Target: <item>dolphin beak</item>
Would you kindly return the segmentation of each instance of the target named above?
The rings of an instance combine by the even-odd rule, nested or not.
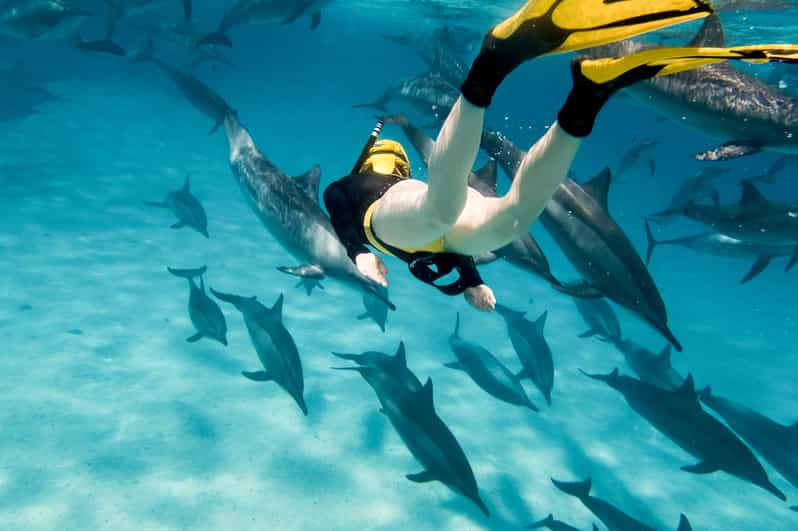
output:
[[[604,375],[602,374],[594,374],[588,373],[581,369],[579,369],[584,375],[592,379],[601,381],[608,382],[610,377],[612,373]]]
[[[353,354],[332,352],[333,355],[342,359],[351,360],[356,362],[359,357],[359,355]]]
[[[360,367],[329,367],[333,370],[348,371],[352,371],[361,372],[362,368]]]

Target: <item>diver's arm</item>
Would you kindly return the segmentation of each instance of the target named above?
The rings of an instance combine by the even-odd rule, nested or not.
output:
[[[342,188],[340,181],[336,181],[326,188],[323,197],[325,206],[329,214],[334,230],[344,246],[350,259],[355,263],[357,255],[369,252],[362,241],[361,228],[362,222],[358,224],[353,215],[351,205],[346,194]]]

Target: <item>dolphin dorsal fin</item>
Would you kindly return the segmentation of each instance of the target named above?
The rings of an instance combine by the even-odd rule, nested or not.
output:
[[[770,202],[756,187],[751,181],[745,180],[742,183],[742,193],[739,205],[742,207],[762,207],[770,204]]]
[[[284,300],[284,295],[281,293],[275,303],[271,309],[272,314],[282,323],[283,304]]]
[[[394,358],[396,362],[400,363],[402,367],[406,367],[407,363],[406,362],[406,352],[404,342],[400,340],[400,343]]]
[[[547,318],[548,312],[546,309],[541,315],[534,323],[536,328],[541,335],[543,334],[545,325]]]
[[[190,193],[190,175],[186,174],[185,180],[182,189],[182,191],[186,193]]]
[[[693,377],[689,372],[683,383],[675,392],[678,397],[697,403],[697,394],[695,390]]]
[[[295,181],[298,185],[314,202],[319,203],[319,190],[321,174],[321,167],[317,164],[303,174],[295,177]]]
[[[421,411],[434,411],[433,394],[433,387],[431,379],[429,376],[427,380],[421,389],[416,394],[417,398],[424,407]]]
[[[611,170],[606,166],[604,169],[591,179],[580,186],[603,207],[605,211],[608,210],[608,196],[611,179]]]
[[[702,26],[699,31],[690,42],[687,46],[694,47],[725,47],[725,38],[723,26],[720,18],[715,13],[706,18]]]
[[[469,185],[486,197],[497,197],[497,164],[495,159],[490,159],[483,167],[471,174],[469,181]]]

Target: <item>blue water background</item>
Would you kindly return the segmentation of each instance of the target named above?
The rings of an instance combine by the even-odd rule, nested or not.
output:
[[[556,490],[548,479],[594,478],[594,493],[658,529],[674,529],[682,512],[697,529],[795,529],[797,515],[768,493],[722,473],[700,476],[678,470],[695,461],[632,412],[618,393],[578,372],[630,371],[612,345],[575,336],[586,329],[572,302],[537,279],[499,262],[482,273],[501,301],[534,317],[549,310],[546,332],[557,368],[551,408],[531,385],[524,384],[540,414],[495,401],[461,373],[442,367],[454,358],[446,343],[459,310],[463,320],[462,335],[485,346],[515,371],[520,367],[500,317],[475,313],[459,298],[445,298],[412,280],[399,262],[389,259],[392,299],[399,305],[383,335],[372,322],[354,319],[362,311],[360,296],[331,281],[309,298],[275,267],[294,264],[249,211],[231,175],[224,135],[207,136],[210,122],[187,104],[155,67],[80,53],[58,42],[4,43],[7,55],[53,75],[47,86],[64,98],[44,105],[38,115],[0,125],[4,141],[0,159],[0,225],[2,296],[0,311],[2,403],[0,407],[0,529],[516,529],[549,513],[584,530],[596,519],[574,499]],[[432,23],[392,17],[389,7],[357,9],[344,5],[330,8],[318,32],[308,33],[305,22],[234,29],[236,69],[198,70],[198,75],[234,105],[262,152],[291,175],[320,163],[324,185],[346,173],[375,119],[350,105],[375,99],[388,83],[426,69],[412,52],[378,39],[379,32],[428,31]],[[747,285],[738,285],[750,263],[704,256],[676,247],[657,250],[650,269],[666,301],[671,327],[686,349],[672,357],[676,370],[783,423],[796,421],[795,272],[783,273],[783,259]],[[436,483],[414,484],[403,477],[420,469],[382,414],[372,390],[354,373],[334,373],[331,352],[394,351],[400,339],[406,342],[410,369],[434,382],[436,408],[465,449],[493,516],[487,520],[466,500]],[[642,165],[611,189],[610,210],[642,253],[646,247],[641,216],[664,207],[680,182],[702,167],[690,155],[718,144],[619,97],[603,113],[593,135],[585,141],[573,169],[581,179],[615,165],[635,137],[659,139],[655,178]],[[186,310],[187,283],[166,273],[166,266],[193,267],[208,264],[207,284],[224,291],[256,296],[267,305],[285,293],[285,323],[296,340],[305,368],[307,419],[279,387],[246,381],[239,372],[260,368],[239,314],[226,305],[230,345],[184,342],[193,332]],[[551,124],[569,88],[566,56],[527,64],[501,88],[487,121],[526,148]],[[209,215],[210,241],[189,230],[170,230],[170,213],[142,206],[141,199],[156,200],[180,186],[186,172]],[[769,152],[729,163],[732,173],[721,178],[723,200],[736,200],[738,179],[754,175],[778,156]],[[621,314],[624,335],[658,352],[665,341],[631,315]],[[559,277],[577,276],[540,226],[533,229]],[[793,166],[778,185],[762,187],[766,196],[797,200]],[[772,481],[794,502],[797,492],[766,464]],[[700,227],[678,222],[659,235],[689,234]],[[201,22],[209,28],[220,9],[197,7]],[[128,27],[119,40],[133,46],[139,37]],[[784,13],[756,16],[776,26]],[[498,19],[486,15],[475,26],[487,27]],[[788,30],[770,40],[796,40]],[[388,128],[385,135],[401,139],[400,131]]]

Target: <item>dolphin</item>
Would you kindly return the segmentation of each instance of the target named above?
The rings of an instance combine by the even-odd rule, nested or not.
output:
[[[579,482],[571,482],[559,481],[551,478],[552,483],[561,491],[577,498],[611,531],[656,531],[654,528],[630,516],[607,501],[591,496],[590,492],[592,485],[591,477]],[[681,513],[677,531],[691,531],[692,527],[685,515]]]
[[[484,348],[476,344],[463,340],[459,335],[459,329],[460,321],[458,312],[454,331],[449,338],[449,345],[457,358],[455,362],[445,363],[446,367],[466,372],[479,387],[495,398],[514,405],[523,406],[537,412],[539,410],[529,399],[519,381],[518,377],[513,375],[497,358]]]
[[[362,300],[365,312],[357,316],[358,320],[370,319],[376,323],[382,332],[385,332],[387,319],[388,309],[384,302],[376,297],[367,292],[362,292]],[[380,287],[377,289],[382,292],[383,297],[387,297],[387,289]]]
[[[624,355],[627,364],[637,375],[640,380],[665,390],[676,391],[684,384],[684,377],[673,369],[671,361],[671,345],[667,345],[657,354],[630,340],[619,340],[614,342],[615,347]]]
[[[617,315],[608,302],[603,298],[586,299],[578,298],[573,299],[578,311],[588,326],[588,330],[578,336],[583,338],[595,336],[608,341],[620,341],[622,336],[621,327]]]
[[[717,198],[717,191],[714,186],[715,180],[721,175],[729,172],[729,168],[721,168],[709,166],[702,169],[694,176],[685,180],[672,198],[669,205],[666,209],[647,216],[651,220],[662,221],[679,214],[692,202],[696,202],[705,197]]]
[[[609,213],[607,202],[611,177],[610,170],[606,168],[589,181],[580,185],[568,177],[559,186],[541,214],[540,220],[572,264],[585,280],[582,284],[582,296],[604,296],[635,313],[657,330],[681,352],[682,347],[669,328],[665,304],[654,281],[628,237]],[[482,148],[497,161],[508,176],[513,176],[524,155],[506,136],[498,132],[487,130],[482,135]],[[579,291],[578,286],[569,286],[568,291]]]
[[[63,0],[6,0],[0,7],[0,34],[25,39],[49,39],[60,38],[72,34],[86,17],[92,14]]]
[[[798,249],[798,204],[774,203],[764,196],[749,179],[741,182],[742,192],[739,203],[730,205],[703,205],[692,202],[683,209],[683,215],[693,220],[704,224],[721,233],[750,242],[776,246],[793,245]]]
[[[151,62],[160,68],[173,82],[190,103],[199,111],[210,118],[215,123],[211,129],[208,134],[213,134],[222,124],[226,116],[230,115],[235,116],[236,112],[223,98],[204,83],[189,73],[183,72],[156,58],[153,53],[153,42],[150,38],[145,45],[144,49],[135,54],[134,59],[138,62]]]
[[[337,236],[328,217],[320,207],[318,189],[321,171],[317,166],[299,178],[292,178],[285,174],[259,151],[249,133],[239,122],[235,114],[231,113],[224,120],[225,131],[229,142],[231,170],[237,181],[247,202],[268,231],[288,253],[300,261],[304,265],[289,267],[281,267],[280,271],[300,277],[320,278],[330,276],[361,292],[366,291],[383,301],[392,311],[396,308],[379,289],[377,284],[361,274],[349,258],[343,245]]]
[[[547,528],[553,531],[579,531],[579,529],[563,522],[555,519],[551,513],[547,517],[539,521],[537,521],[525,526],[526,529]],[[593,531],[598,531],[598,527],[593,523],[592,528]]]
[[[619,181],[621,176],[626,173],[641,161],[646,161],[651,176],[655,175],[656,163],[652,152],[659,142],[653,139],[645,138],[629,147],[620,160],[614,174]]]
[[[170,192],[163,201],[144,201],[144,204],[157,207],[169,209],[174,214],[178,221],[170,227],[176,229],[184,227],[190,227],[209,239],[209,234],[207,230],[207,218],[206,213],[202,205],[196,197],[190,192],[190,178],[187,174],[182,188],[178,190]]]
[[[792,485],[798,488],[798,422],[788,425],[784,425],[772,420],[740,403],[712,394],[711,387],[707,387],[698,393],[701,401],[719,414],[732,429],[750,446],[756,451]]]
[[[469,41],[477,42],[476,38],[472,39],[472,35],[468,32],[448,26],[436,27],[431,33],[412,32],[399,34],[381,34],[383,39],[414,50],[423,61],[432,69],[440,73],[443,78],[453,85],[458,86],[463,82],[468,72],[468,64],[463,59],[468,47]]]
[[[185,340],[192,343],[197,341],[204,337],[214,339],[227,346],[227,341],[226,337],[227,329],[226,321],[222,312],[218,305],[206,294],[203,277],[207,268],[205,266],[195,269],[187,269],[167,268],[171,274],[188,280],[190,291],[188,306],[189,316],[197,332]],[[198,276],[200,277],[200,287],[196,285],[193,279]]]
[[[683,125],[697,130],[725,142],[722,146],[694,155],[697,160],[726,160],[758,152],[767,149],[788,153],[798,153],[798,100],[746,73],[724,62],[669,76],[653,78],[625,89],[633,98]],[[720,17],[713,15],[706,18],[703,26],[689,46],[722,47],[726,44]],[[593,57],[625,56],[650,46],[637,41],[627,40],[592,49],[589,53]]]
[[[394,102],[400,102],[408,105],[424,115],[434,114],[435,119],[433,123],[436,124],[445,118],[455,103],[460,94],[459,87],[449,81],[439,71],[433,70],[420,76],[401,80],[397,84],[386,89],[376,101],[372,102],[353,105],[353,108],[362,108],[373,109],[383,112],[388,111],[388,104]]]
[[[528,233],[489,254],[497,258],[501,258],[515,267],[540,277],[561,291],[568,292],[568,288],[561,283],[552,273],[548,260],[536,240]],[[383,117],[384,122],[399,125],[408,139],[421,157],[425,165],[427,164],[434,144],[432,138],[410,122],[402,113]],[[484,196],[489,197],[497,197],[497,166],[495,161],[491,160],[480,169],[469,174],[469,186]],[[580,296],[581,292],[568,293],[574,296]]]
[[[257,301],[256,297],[245,297],[219,292],[211,288],[211,292],[216,298],[232,304],[241,312],[252,343],[260,361],[265,370],[252,372],[243,371],[242,375],[253,381],[261,382],[274,381],[294,399],[305,416],[309,413],[304,400],[304,381],[301,360],[295,343],[290,333],[283,324],[283,294],[280,295],[271,309]]]
[[[281,24],[288,24],[305,15],[311,15],[310,29],[315,30],[321,22],[321,10],[333,0],[236,0],[232,6],[226,11],[216,30],[199,40],[200,45],[211,44],[232,47],[232,42],[227,34],[230,29],[235,26],[250,24],[262,24],[281,19]]]
[[[607,375],[584,373],[589,377],[604,382],[622,394],[632,409],[645,419],[657,430],[666,436],[686,452],[699,459],[698,463],[681,467],[684,471],[697,474],[707,474],[721,470],[760,487],[786,501],[785,495],[770,481],[766,472],[754,455],[736,435],[719,421],[702,409],[694,387],[692,375],[688,374],[682,386],[674,391],[669,391],[627,376],[620,376],[617,368]]]
[[[422,466],[424,471],[407,475],[407,479],[417,483],[440,481],[453,490],[472,500],[487,517],[489,511],[479,494],[478,486],[469,462],[461,447],[447,426],[438,416],[434,408],[432,381],[428,378],[423,387],[416,376],[407,368],[404,344],[401,342],[395,357],[376,352],[368,352],[360,355],[350,354],[335,354],[339,357],[355,361],[359,366],[341,369],[358,371],[375,392],[381,405],[381,412],[386,415],[411,453]]]
[[[511,342],[523,368],[516,376],[520,380],[524,378],[530,379],[543,395],[548,405],[551,405],[551,395],[554,379],[554,370],[551,350],[544,336],[544,328],[548,313],[544,311],[536,321],[532,322],[524,318],[525,313],[511,309],[497,302],[495,310],[505,321]]]
[[[675,239],[663,240],[656,240],[647,221],[646,222],[646,233],[648,241],[646,264],[648,264],[655,248],[660,245],[673,245],[687,248],[711,255],[754,260],[752,267],[746,275],[741,279],[740,283],[744,284],[760,274],[770,263],[775,258],[785,256],[795,257],[798,242],[789,243],[780,245],[776,244],[772,245],[754,242],[732,237],[719,232],[706,232]],[[788,263],[786,270],[791,269],[795,262],[792,258]]]

